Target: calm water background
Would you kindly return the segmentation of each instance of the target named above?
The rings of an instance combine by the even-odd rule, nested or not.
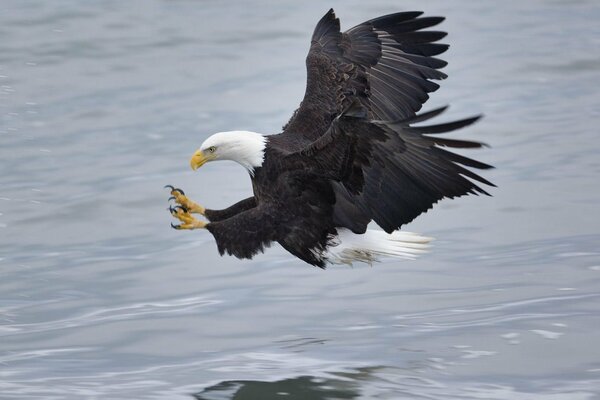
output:
[[[282,2],[158,1],[79,1],[3,0],[0,6],[0,399],[9,399],[305,399],[600,399],[600,90],[600,6],[597,1],[423,2],[415,1]],[[217,162],[193,174],[187,163],[192,153],[210,133],[239,128],[274,133],[286,122],[304,93],[304,60],[313,26],[330,5],[335,7],[345,29],[378,14],[422,8],[430,15],[447,15],[449,78],[427,106],[453,105],[442,121],[485,112],[485,120],[453,136],[485,140],[492,148],[465,153],[499,167],[484,175],[499,185],[492,198],[474,197],[444,202],[406,228],[438,238],[431,253],[414,262],[394,262],[319,270],[298,262],[277,246],[251,261],[219,257],[212,237],[205,232],[178,232],[169,228],[165,184],[174,184],[208,207],[222,208],[250,193],[248,175],[237,165]]]

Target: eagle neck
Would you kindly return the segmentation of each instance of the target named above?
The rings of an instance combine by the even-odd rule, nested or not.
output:
[[[267,138],[260,133],[248,131],[236,131],[234,136],[237,136],[237,145],[233,150],[233,154],[231,155],[231,159],[244,167],[248,171],[251,176],[254,176],[255,170],[263,165],[267,142]]]

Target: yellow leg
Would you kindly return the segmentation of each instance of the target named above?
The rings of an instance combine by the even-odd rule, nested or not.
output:
[[[205,208],[186,197],[185,194],[181,189],[175,188],[170,185],[164,187],[171,189],[170,193],[172,197],[169,198],[169,200],[174,200],[177,204],[181,206],[189,213],[195,213],[205,215]]]
[[[187,230],[202,229],[206,227],[207,223],[203,221],[198,220],[189,213],[184,207],[180,206],[170,207],[169,210],[172,216],[178,219],[182,223],[178,225],[170,224],[175,229],[181,230],[185,229]]]

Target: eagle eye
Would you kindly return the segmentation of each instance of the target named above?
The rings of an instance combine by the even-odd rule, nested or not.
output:
[[[214,146],[212,146],[208,148],[208,150],[210,153],[214,153],[216,151],[216,147]]]

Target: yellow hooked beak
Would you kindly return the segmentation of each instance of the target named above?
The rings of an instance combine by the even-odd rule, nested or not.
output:
[[[206,157],[203,151],[201,150],[197,150],[193,155],[190,161],[190,165],[193,170],[196,170],[206,163],[206,162],[210,160],[210,158]]]

